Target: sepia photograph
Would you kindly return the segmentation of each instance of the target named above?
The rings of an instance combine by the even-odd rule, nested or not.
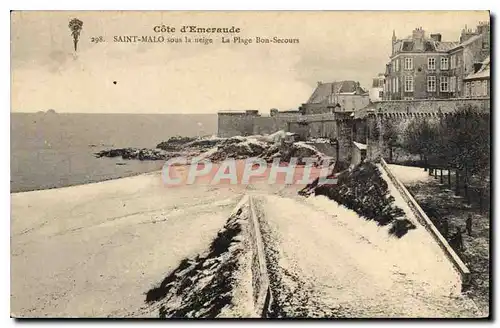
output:
[[[492,139],[490,66],[492,41],[490,11],[36,11],[13,10],[10,14],[10,317],[17,319],[45,318],[208,319],[491,319],[491,151]]]

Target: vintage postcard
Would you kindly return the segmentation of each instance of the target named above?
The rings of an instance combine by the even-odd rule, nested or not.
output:
[[[490,318],[490,191],[491,156],[490,13],[486,11],[302,11],[211,11],[12,11],[11,20],[11,318],[287,318],[373,319],[379,318]]]

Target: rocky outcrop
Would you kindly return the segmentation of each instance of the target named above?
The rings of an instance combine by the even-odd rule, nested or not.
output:
[[[164,160],[169,157],[165,151],[158,149],[150,149],[144,148],[140,149],[136,148],[121,148],[117,149],[104,150],[96,153],[95,152],[95,156],[99,158],[102,157],[120,157],[123,159],[154,160]]]
[[[161,142],[155,147],[166,151],[177,151],[181,149],[188,143],[189,143],[193,141],[197,139],[193,137],[187,137],[175,136],[177,137],[172,137],[166,141]]]
[[[331,159],[313,146],[304,142],[294,142],[291,140],[286,140],[287,134],[282,131],[278,131],[283,133],[277,133],[267,136],[254,135],[246,137],[238,136],[227,138],[212,137],[208,138],[174,137],[158,144],[156,149],[152,149],[124,148],[105,150],[95,153],[96,157],[116,157],[120,156],[124,159],[155,160],[163,160],[177,156],[191,158],[207,152],[211,153],[207,158],[214,162],[218,162],[227,159],[245,159],[255,157],[259,157],[270,163],[276,158],[280,158],[280,162],[288,162],[293,158],[297,158],[297,164],[302,165],[306,164],[303,158],[315,158],[314,164],[320,165]]]

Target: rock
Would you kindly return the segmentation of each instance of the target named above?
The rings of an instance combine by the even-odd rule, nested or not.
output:
[[[188,143],[196,140],[196,138],[191,137],[187,137],[175,136],[177,137],[172,137],[166,141],[161,142],[155,147],[166,151],[179,150]]]
[[[165,151],[158,149],[149,149],[145,148],[141,149],[131,148],[121,148],[117,149],[105,150],[95,153],[95,156],[99,158],[102,157],[116,157],[120,156],[124,159],[154,160],[164,160],[168,157]]]
[[[223,142],[219,147],[209,158],[213,161],[218,161],[223,160],[227,158],[238,159],[244,159],[259,156],[270,147],[270,143],[263,142],[256,139],[239,137],[240,138],[230,138]]]

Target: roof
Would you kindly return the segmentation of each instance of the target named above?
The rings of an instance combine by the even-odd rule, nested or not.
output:
[[[395,44],[396,52],[446,52],[455,47],[460,43],[456,42],[445,42],[437,41],[431,38],[424,39],[423,44],[423,49],[415,49],[415,42],[410,36],[406,39],[398,40]]]
[[[481,38],[482,36],[481,34],[470,37],[468,40],[467,40],[461,43],[457,43],[454,47],[450,48],[448,51],[457,49],[458,48],[469,45],[470,44]]]
[[[458,45],[459,45],[459,42],[435,42],[436,50],[445,52],[449,51]]]
[[[464,80],[481,79],[490,78],[490,56],[488,56],[482,63],[482,65],[480,69],[476,72],[468,75],[468,76],[464,78]]]
[[[323,103],[327,102],[330,95],[335,94],[347,94],[362,95],[367,92],[359,86],[359,82],[348,80],[350,81],[346,81],[323,83],[319,83],[315,90],[307,102],[308,103]]]

